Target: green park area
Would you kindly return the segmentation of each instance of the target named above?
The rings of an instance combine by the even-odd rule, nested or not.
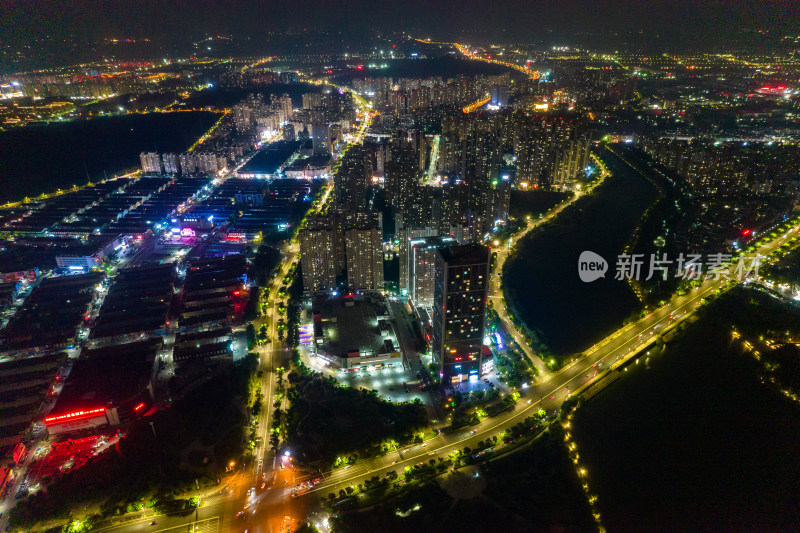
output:
[[[285,414],[288,439],[286,444],[301,461],[308,464],[333,465],[339,456],[368,457],[379,453],[392,443],[400,445],[412,442],[417,434],[426,427],[428,422],[426,409],[421,402],[390,403],[379,398],[377,391],[339,386],[334,378],[305,371],[304,366],[288,374],[289,387],[288,391],[289,407]]]
[[[510,532],[551,531],[591,531],[595,529],[591,511],[564,445],[560,425],[556,424],[531,443],[503,457],[481,464],[470,458],[481,453],[467,455],[467,460],[446,462],[445,470],[454,464],[459,467],[435,479],[421,483],[415,481],[421,476],[413,470],[399,475],[395,474],[383,490],[394,495],[360,512],[358,498],[349,498],[334,506],[331,522],[333,533],[353,533],[367,531],[399,532],[418,531],[501,531]]]

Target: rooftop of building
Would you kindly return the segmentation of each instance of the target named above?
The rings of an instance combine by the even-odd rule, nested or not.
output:
[[[440,256],[451,265],[464,265],[478,263],[485,263],[489,261],[489,248],[479,244],[468,244],[466,245],[450,246],[439,250]]]
[[[173,294],[173,287],[177,277],[175,265],[170,263],[122,269],[114,280],[106,296],[92,331],[92,338],[121,335],[130,333],[160,329],[166,322]]]
[[[103,273],[93,272],[86,274],[45,278],[32,292],[21,309],[13,317],[0,334],[6,348],[13,349],[21,349],[49,344],[58,345],[73,337],[78,326],[83,320],[84,314],[96,293],[96,286],[105,278]]]
[[[286,167],[286,170],[302,170],[308,168],[324,168],[330,164],[331,160],[330,156],[320,155],[315,156],[310,156],[299,158],[293,162],[290,166]]]
[[[76,360],[59,395],[57,402],[51,414],[56,415],[82,409],[98,408],[123,402],[145,390],[151,378],[156,355],[161,346],[161,339],[146,339],[148,340],[110,346],[92,350],[84,350],[80,358]]]
[[[373,354],[388,353],[384,341],[390,338],[396,350],[398,345],[391,328],[381,330],[379,321],[387,317],[385,303],[376,298],[364,295],[341,295],[333,298],[323,297],[315,299],[313,307],[315,315],[319,311],[324,334],[323,351],[335,356],[346,357],[348,352],[357,351],[361,353]]]
[[[258,153],[239,170],[239,174],[247,174],[251,173],[262,174],[275,174],[278,170],[294,152],[298,150],[301,143],[297,141],[277,141],[265,147]]]
[[[419,246],[429,248],[441,248],[449,246],[457,245],[458,241],[454,238],[448,235],[443,236],[428,236],[409,239],[411,246]]]

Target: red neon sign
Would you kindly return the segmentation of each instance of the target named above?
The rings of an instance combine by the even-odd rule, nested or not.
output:
[[[142,403],[140,403],[134,407],[134,411],[137,412],[144,408],[145,404],[143,401]]]
[[[240,291],[238,290],[234,291],[233,290],[233,294],[234,296],[238,296],[240,295]]]
[[[90,418],[105,412],[105,408],[103,407],[93,409],[76,411],[68,414],[51,416],[44,419],[44,423],[48,425],[60,422]]]

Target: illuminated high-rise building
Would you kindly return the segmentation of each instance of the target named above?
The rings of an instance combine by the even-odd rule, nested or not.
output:
[[[404,294],[408,294],[410,289],[409,270],[409,245],[410,241],[426,237],[434,236],[438,235],[438,229],[432,225],[422,226],[414,226],[404,225],[400,216],[401,220],[396,225],[395,237],[399,242],[399,288]]]
[[[160,156],[157,152],[142,152],[140,155],[140,162],[143,173],[148,174],[162,174],[162,164]]]
[[[493,85],[491,89],[491,105],[502,107],[508,105],[509,95],[509,87],[505,85]]]
[[[382,232],[381,217],[380,213],[360,213],[352,219],[344,234],[346,255],[348,287],[355,290],[382,290],[384,284]]]
[[[342,238],[343,235],[339,218],[334,215],[328,216],[310,216],[305,227],[299,231],[300,251],[300,260],[302,272],[304,290],[312,293],[317,291],[330,290],[336,287],[336,279],[344,267],[344,254]]]
[[[454,238],[449,236],[428,236],[430,237],[410,238],[407,247],[407,264],[406,269],[408,282],[408,296],[416,306],[430,308],[433,304],[434,290],[435,262],[438,249],[459,244]]]
[[[312,143],[314,155],[325,156],[330,156],[331,152],[331,137],[330,126],[325,123],[316,123],[312,125]]]
[[[305,110],[309,110],[313,109],[317,107],[321,107],[322,103],[322,93],[306,93],[302,95],[302,108]]]
[[[437,250],[435,268],[433,306],[433,357],[440,367],[444,383],[453,384],[468,380],[476,380],[481,376],[483,363],[483,345],[489,269],[489,248],[478,244],[447,247]]]
[[[164,172],[168,174],[180,174],[180,165],[178,155],[174,153],[165,153],[161,155],[163,166]]]
[[[217,174],[219,170],[223,169],[225,165],[213,152],[196,152],[194,153],[197,163],[198,172],[200,172],[209,175],[213,175]]]
[[[198,165],[197,160],[195,153],[189,152],[184,152],[178,156],[180,165],[180,168],[183,175],[187,175],[194,174],[197,170]]]
[[[371,178],[372,170],[371,155],[363,145],[357,145],[350,148],[342,159],[339,169],[334,176],[334,192],[337,205],[349,213],[366,209],[371,186]]]
[[[387,152],[389,157],[384,166],[384,190],[387,201],[400,213],[409,214],[411,207],[411,203],[415,197],[415,189],[419,187],[418,178],[419,173],[415,154],[412,148],[405,146],[393,145]]]
[[[293,124],[289,123],[282,126],[282,134],[283,140],[288,141],[294,141],[296,137],[295,132],[295,128]]]
[[[511,183],[509,174],[501,174],[497,179],[493,180],[487,193],[484,208],[484,215],[483,219],[487,227],[491,227],[500,224],[506,223],[508,219],[510,206]]]
[[[243,103],[233,106],[234,123],[238,132],[241,134],[247,132],[252,126],[255,120],[253,110],[251,107]]]
[[[555,152],[551,173],[551,184],[555,186],[560,186],[568,184],[577,178],[584,170],[587,164],[589,155],[589,144],[588,140],[572,140],[563,144],[563,146]]]

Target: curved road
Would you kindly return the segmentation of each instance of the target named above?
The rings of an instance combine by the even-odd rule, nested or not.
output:
[[[340,469],[328,474],[325,479],[308,492],[324,496],[331,492],[337,493],[346,486],[361,483],[368,477],[385,475],[388,471],[395,470],[400,474],[404,466],[412,466],[469,446],[474,448],[477,442],[499,434],[541,409],[546,409],[549,415],[556,412],[560,406],[573,392],[594,380],[601,371],[635,353],[637,349],[648,345],[666,328],[685,319],[693,314],[701,302],[727,283],[724,279],[717,280],[709,279],[697,288],[682,296],[675,297],[666,305],[654,311],[636,322],[622,328],[596,344],[584,353],[582,358],[563,368],[559,372],[524,392],[514,411],[481,422],[474,434],[472,428],[458,430],[449,434],[442,434],[422,445],[413,445],[386,456],[360,462],[348,469]],[[762,246],[757,252],[767,256],[800,231],[799,223],[781,236]]]
[[[515,249],[502,244],[496,251],[497,255],[490,280],[489,287],[489,297],[493,303],[493,309],[497,312],[499,319],[507,333],[513,337],[517,343],[539,370],[540,379],[551,375],[552,371],[546,367],[542,360],[538,357],[528,343],[524,342],[524,336],[509,317],[502,287],[502,273],[505,261]],[[527,226],[513,237],[514,242],[519,242],[521,238],[534,229],[539,227],[550,221],[581,196],[590,192],[610,175],[604,164],[592,153],[593,158],[601,170],[600,177],[584,192],[576,192],[572,198],[558,205],[549,211],[541,218],[528,222]]]
[[[381,477],[393,470],[402,473],[403,468],[448,454],[496,435],[544,408],[550,417],[572,393],[592,382],[610,366],[623,360],[649,344],[668,327],[691,316],[702,301],[728,283],[723,279],[710,279],[683,296],[676,296],[665,305],[639,320],[620,329],[588,349],[581,358],[526,390],[514,410],[483,421],[476,428],[466,428],[447,433],[443,432],[422,444],[407,446],[385,456],[360,461],[353,466],[325,473],[323,480],[298,498],[290,498],[292,485],[298,480],[289,460],[282,458],[271,460],[266,437],[257,457],[263,457],[264,468],[254,475],[253,464],[249,466],[235,487],[203,499],[206,504],[198,513],[198,517],[209,531],[242,531],[276,533],[290,530],[289,525],[319,509],[319,498],[375,476]],[[274,375],[271,371],[283,357],[283,351],[279,348],[261,352],[265,372],[264,389],[268,405],[274,388]],[[797,234],[800,228],[798,223],[776,238],[760,247],[756,253],[768,255]],[[165,519],[167,528],[146,526],[144,521],[114,528],[118,531],[175,531],[173,519]],[[278,275],[283,277],[297,257],[298,244],[290,244]],[[268,315],[276,316],[276,291],[271,291]],[[262,421],[262,429],[265,433],[269,425],[270,408]],[[254,497],[244,493],[251,482],[257,488]],[[195,520],[194,516],[182,519],[183,528]],[[536,223],[540,224],[556,215],[552,213]],[[492,291],[497,295],[500,287],[493,285]],[[262,481],[263,470],[268,470]],[[218,516],[219,522],[211,523]]]

